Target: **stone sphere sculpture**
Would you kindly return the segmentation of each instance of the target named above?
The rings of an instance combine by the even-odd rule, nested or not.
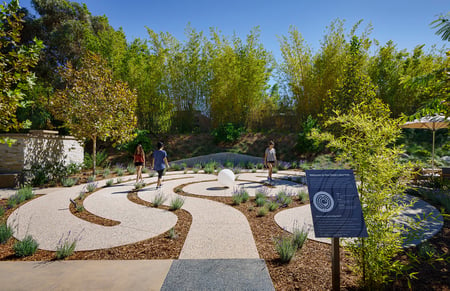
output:
[[[218,182],[224,186],[231,188],[234,186],[235,182],[235,176],[233,172],[229,169],[222,169],[218,174]]]

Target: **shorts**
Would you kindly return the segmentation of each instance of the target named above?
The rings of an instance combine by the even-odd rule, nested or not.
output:
[[[267,161],[267,163],[274,164],[276,162],[274,161]]]
[[[135,162],[134,164],[136,167],[139,166],[143,166],[143,162]]]
[[[158,179],[161,179],[164,173],[164,169],[160,170],[157,170],[158,175]]]

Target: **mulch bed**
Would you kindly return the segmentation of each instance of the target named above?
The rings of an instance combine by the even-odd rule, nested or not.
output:
[[[232,197],[215,197],[191,195],[182,191],[182,185],[174,189],[178,194],[199,197],[212,200],[230,205],[243,213],[248,219],[260,257],[265,260],[276,290],[331,290],[331,245],[308,240],[290,263],[284,264],[279,261],[274,245],[274,238],[289,234],[278,226],[274,220],[275,214],[287,208],[281,208],[262,217],[257,217],[257,208],[254,202],[254,197],[247,202],[239,205],[232,205]],[[110,260],[133,259],[177,259],[180,253],[192,221],[191,215],[182,209],[174,212],[179,218],[174,228],[179,238],[170,239],[167,232],[156,237],[133,244],[102,250],[76,252],[66,259],[71,260]],[[450,260],[449,256],[450,240],[450,221],[447,216],[443,230],[430,240],[430,244],[436,247],[444,257],[443,261],[433,263],[423,262],[413,264],[413,270],[418,270],[417,279],[412,281],[415,290],[450,290],[449,268]],[[6,244],[0,245],[0,260],[25,260],[29,261],[48,260],[55,260],[55,252],[39,250],[32,256],[21,258],[15,257],[12,249],[15,239],[10,239]],[[358,290],[358,279],[350,270],[348,266],[352,265],[351,259],[345,255],[345,251],[341,249],[341,290]],[[104,219],[84,211],[76,213],[75,207],[71,206],[75,212],[74,215],[91,222],[103,225],[109,222]],[[409,290],[406,278],[399,278],[387,290]],[[127,196],[133,202],[151,207],[151,203],[141,200],[133,190]],[[303,205],[297,199],[288,208]],[[4,213],[3,220],[12,213],[13,209],[9,209]],[[402,254],[396,259],[407,260],[406,254]],[[0,206],[6,206],[6,200],[0,200]]]

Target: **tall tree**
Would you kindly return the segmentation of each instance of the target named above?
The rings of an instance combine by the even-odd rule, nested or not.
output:
[[[363,102],[354,106],[346,113],[335,111],[335,116],[329,119],[325,124],[326,126],[341,127],[340,134],[333,134],[329,132],[314,132],[313,136],[319,140],[327,142],[330,149],[337,153],[337,160],[347,165],[357,173],[359,181],[358,187],[364,218],[369,236],[346,242],[346,246],[355,260],[357,266],[353,267],[357,274],[362,275],[363,287],[368,290],[380,290],[388,280],[390,275],[395,274],[402,270],[402,263],[393,260],[402,249],[402,244],[405,240],[402,223],[396,223],[403,210],[408,206],[406,202],[399,203],[405,194],[406,185],[404,181],[409,179],[409,165],[398,161],[403,149],[394,146],[396,141],[400,136],[401,130],[398,125],[402,120],[390,118],[389,108],[379,100],[375,98],[371,103]]]
[[[229,122],[244,125],[248,125],[248,118],[267,96],[266,92],[268,88],[267,83],[271,73],[273,62],[273,58],[271,54],[263,48],[259,41],[259,28],[255,28],[248,35],[245,43],[235,35],[230,42],[226,37],[221,37],[217,31],[211,30],[212,45],[211,70],[212,77],[210,83],[210,107],[212,120],[215,126],[219,126]]]
[[[362,102],[366,102],[370,103],[375,97],[375,87],[372,83],[370,77],[366,74],[364,63],[366,61],[366,57],[364,53],[363,43],[358,36],[353,36],[348,46],[348,50],[343,75],[338,80],[337,86],[335,90],[329,92],[329,99],[325,106],[325,116],[328,117],[332,116],[335,109],[345,113],[349,111],[354,106]]]
[[[312,56],[311,50],[305,43],[304,39],[296,28],[291,27],[289,31],[289,37],[283,36],[281,39],[281,50],[284,62],[281,67],[282,72],[288,87],[288,98],[292,100],[296,109],[296,113],[300,123],[303,118],[309,115],[313,115],[315,116],[319,113],[321,100],[315,93],[314,88],[314,82]]]
[[[445,16],[441,15],[435,20],[430,24],[432,24],[434,29],[439,29],[436,31],[436,35],[440,35],[443,41],[444,40],[450,41],[450,12],[448,12]]]
[[[101,57],[89,52],[82,60],[83,64],[79,70],[75,69],[69,61],[59,72],[65,84],[64,88],[56,92],[50,103],[49,108],[54,115],[59,118],[75,137],[81,140],[91,140],[93,144],[93,172],[95,176],[96,146],[97,139],[105,140],[109,139],[118,143],[123,143],[131,139],[136,125],[135,109],[136,105],[136,93],[130,90],[125,82],[113,81],[112,71]]]
[[[34,83],[35,78],[30,69],[35,66],[38,60],[40,51],[43,47],[43,43],[35,38],[33,42],[27,45],[21,43],[21,31],[23,27],[22,20],[23,14],[19,13],[19,0],[14,0],[7,4],[5,3],[0,5],[0,111],[2,112],[0,116],[0,131],[7,131],[19,129],[25,125],[17,121],[16,112],[19,107],[24,107],[23,97],[24,97],[23,91],[31,87]],[[0,143],[6,142],[10,140],[0,139]]]

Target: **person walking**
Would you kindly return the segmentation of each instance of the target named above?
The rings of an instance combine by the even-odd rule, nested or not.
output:
[[[145,165],[145,154],[143,148],[141,144],[138,144],[135,150],[134,157],[134,164],[136,168],[136,183],[138,183],[141,181],[143,181],[142,174],[142,169]]]
[[[268,146],[265,151],[264,161],[264,165],[268,168],[268,181],[270,184],[273,180],[272,177],[272,173],[274,165],[276,165],[277,160],[276,155],[276,151],[274,147],[275,144],[274,141],[270,141]]]
[[[159,141],[157,144],[157,150],[153,152],[152,165],[152,167],[158,174],[157,186],[156,187],[157,189],[161,187],[161,180],[164,173],[164,169],[169,168],[169,165],[166,151],[164,150],[164,146],[163,142]]]

